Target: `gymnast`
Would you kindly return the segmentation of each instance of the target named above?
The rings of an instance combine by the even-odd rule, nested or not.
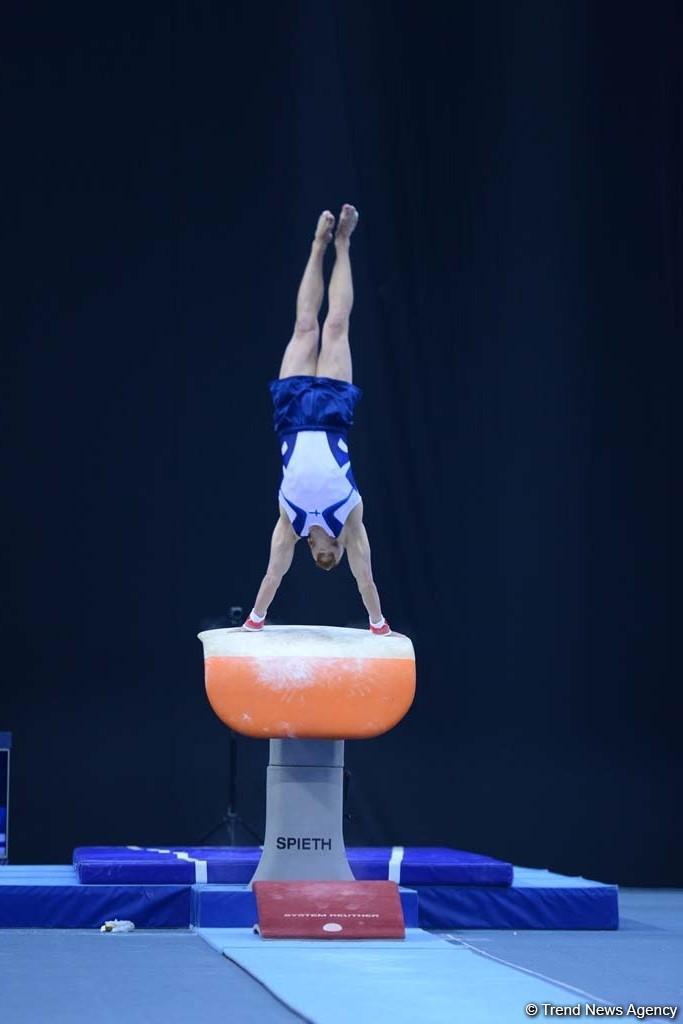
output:
[[[363,392],[352,383],[352,363],[349,342],[349,321],[354,298],[350,258],[350,239],[359,217],[353,205],[343,205],[334,237],[336,259],[328,290],[328,313],[322,328],[322,343],[318,352],[320,332],[318,316],[324,294],[323,265],[325,252],[333,237],[335,218],[328,210],[320,215],[312,242],[310,255],[298,290],[294,331],[281,362],[279,378],[269,383],[274,409],[274,427],[279,439],[282,463],[278,518],[272,534],[269,563],[253,608],[242,627],[248,630],[263,629],[267,611],[282,580],[292,563],[295,544],[304,536],[317,566],[327,572],[338,566],[346,550],[349,565],[369,616],[369,627],[374,635],[389,635],[392,630],[382,615],[377,588],[373,579],[369,541],[363,521],[363,503],[352,472],[346,433],[353,423],[353,409]]]

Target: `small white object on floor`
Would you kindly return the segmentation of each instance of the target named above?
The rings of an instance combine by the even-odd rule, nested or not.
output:
[[[135,927],[134,922],[127,920],[121,920],[115,919],[110,921],[106,921],[100,928],[100,932],[115,932],[120,933],[133,931]]]

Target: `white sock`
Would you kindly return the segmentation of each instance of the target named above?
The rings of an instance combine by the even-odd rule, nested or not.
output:
[[[250,619],[257,623],[263,622],[266,616],[259,616],[253,608],[249,615]]]
[[[383,626],[385,622],[385,620],[383,616],[381,616],[379,620],[376,622],[372,622],[371,618],[369,619],[370,623],[370,625],[376,628],[379,628]]]

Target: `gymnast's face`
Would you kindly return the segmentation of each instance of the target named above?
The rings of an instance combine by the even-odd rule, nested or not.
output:
[[[311,527],[307,540],[313,558],[319,568],[329,571],[337,566],[343,555],[344,548],[337,539],[330,537],[321,527]]]

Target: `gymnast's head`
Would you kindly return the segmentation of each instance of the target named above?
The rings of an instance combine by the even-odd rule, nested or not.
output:
[[[344,548],[337,538],[329,536],[321,527],[311,526],[307,540],[313,558],[319,568],[329,571],[338,565],[344,553]]]

